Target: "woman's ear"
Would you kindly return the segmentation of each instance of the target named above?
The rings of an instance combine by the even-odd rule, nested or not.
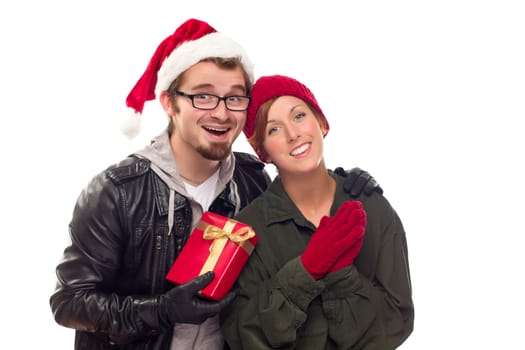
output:
[[[315,113],[315,116],[319,124],[321,133],[322,133],[324,139],[328,132],[328,126],[326,121],[319,114]]]
[[[327,135],[328,131],[325,125],[320,120],[319,125],[320,123],[320,129],[323,136],[323,138]]]
[[[260,160],[265,163],[272,163],[271,159],[265,151],[257,147],[254,147],[256,153]]]

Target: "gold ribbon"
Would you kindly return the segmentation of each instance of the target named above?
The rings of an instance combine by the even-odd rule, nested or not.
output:
[[[199,274],[200,275],[208,271],[213,270],[228,240],[230,240],[236,243],[245,250],[248,255],[252,253],[254,246],[248,239],[255,237],[255,232],[249,227],[243,227],[234,232],[231,232],[236,223],[235,221],[228,220],[223,228],[204,223],[203,222],[199,223],[198,228],[204,228],[203,233],[203,238],[207,240],[213,240],[213,241],[209,248],[210,253]]]

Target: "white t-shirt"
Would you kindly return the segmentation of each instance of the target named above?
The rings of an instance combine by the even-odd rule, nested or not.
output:
[[[200,203],[203,209],[203,212],[208,210],[209,207],[214,199],[215,192],[217,184],[219,177],[219,170],[218,170],[205,181],[198,186],[194,186],[186,182],[185,181],[185,186],[187,191],[196,201]]]
[[[180,323],[175,324],[173,336],[170,349],[173,350],[188,349],[221,350],[224,348],[224,342],[219,323],[219,315],[207,319],[207,320],[199,325]],[[219,169],[213,175],[200,185],[194,186],[185,182],[186,191],[193,197],[193,199],[201,204],[203,211],[207,211],[209,207],[214,199],[217,183],[219,176]]]

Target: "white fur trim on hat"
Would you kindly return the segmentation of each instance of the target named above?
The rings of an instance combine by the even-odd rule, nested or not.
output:
[[[184,42],[178,47],[172,51],[162,64],[158,72],[155,90],[155,95],[158,97],[162,91],[166,91],[174,80],[182,73],[193,65],[206,58],[213,57],[239,57],[239,58],[251,81],[253,84],[254,78],[254,68],[253,64],[248,57],[246,52],[238,43],[221,33],[215,32],[206,35],[196,40]]]
[[[141,129],[141,114],[137,112],[131,108],[127,108],[128,112],[122,119],[120,125],[120,131],[130,139],[132,139],[138,135]]]

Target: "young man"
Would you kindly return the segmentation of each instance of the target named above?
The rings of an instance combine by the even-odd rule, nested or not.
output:
[[[253,79],[253,66],[242,47],[204,22],[190,18],[159,45],[144,74],[128,96],[127,105],[140,115],[146,101],[158,99],[169,119],[169,126],[146,147],[94,177],[78,198],[69,227],[71,241],[57,267],[57,289],[50,299],[51,308],[57,323],[76,330],[75,349],[110,349],[116,344],[127,349],[180,349],[193,348],[222,349],[224,345],[217,314],[234,298],[233,292],[218,302],[200,299],[196,293],[214,278],[212,271],[182,285],[171,284],[164,277],[186,243],[189,235],[205,210],[232,217],[266,189],[271,181],[262,163],[252,155],[232,152],[232,145],[244,126]],[[357,169],[348,176],[349,191],[371,192],[381,189],[368,174]],[[128,127],[127,134],[137,130]]]

